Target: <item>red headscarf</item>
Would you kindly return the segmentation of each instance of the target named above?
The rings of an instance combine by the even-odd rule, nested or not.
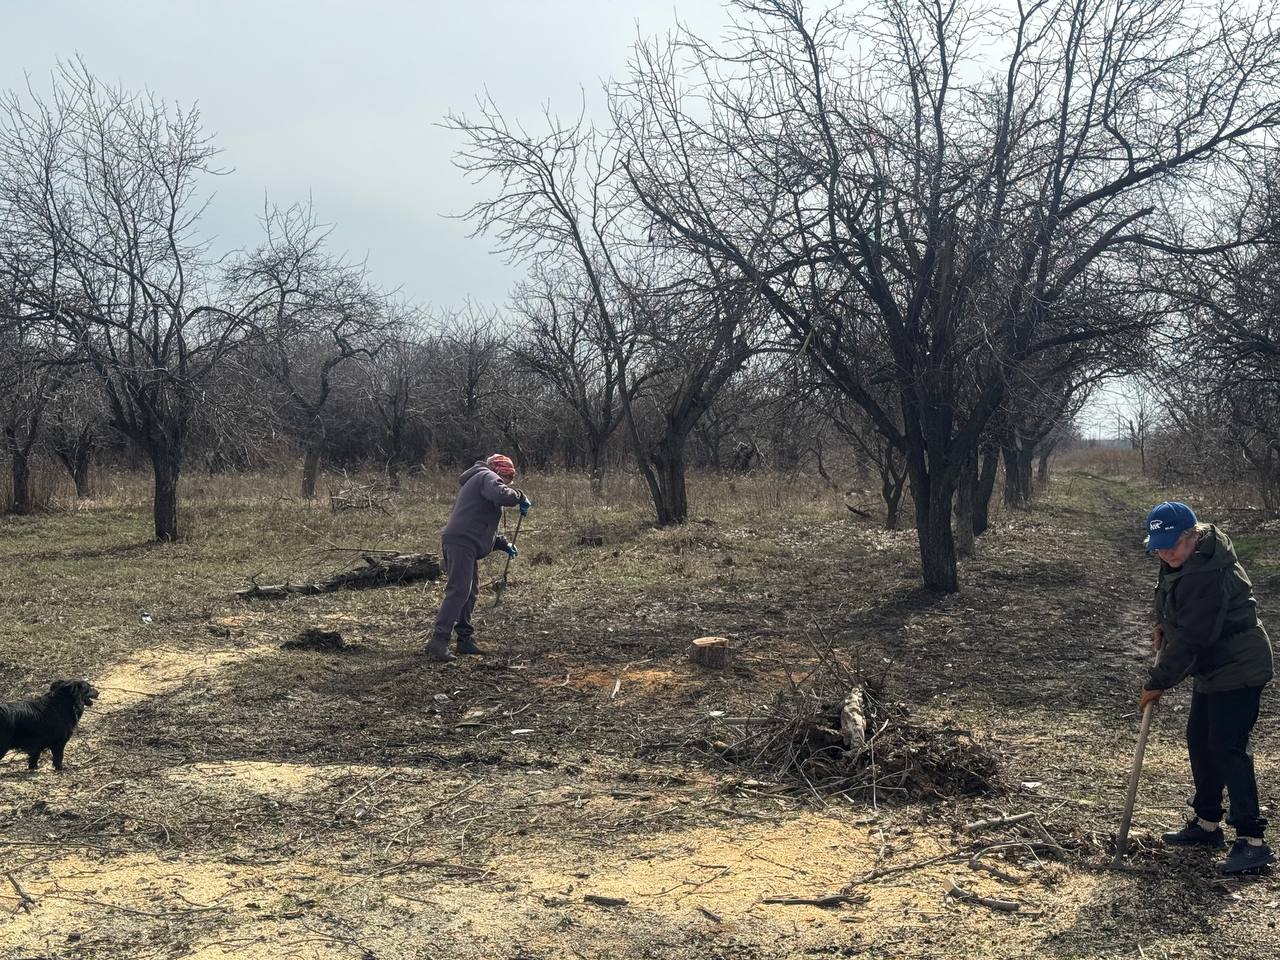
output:
[[[507,456],[495,453],[486,459],[486,466],[497,474],[506,483],[510,483],[516,478],[516,467],[513,461]]]

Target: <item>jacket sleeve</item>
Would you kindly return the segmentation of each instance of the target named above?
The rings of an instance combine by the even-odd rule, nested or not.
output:
[[[486,475],[481,491],[484,497],[497,505],[505,507],[515,507],[520,501],[521,495],[517,490],[503,483],[496,473],[491,473]]]
[[[1168,689],[1181,681],[1192,667],[1197,656],[1217,643],[1221,634],[1226,611],[1223,584],[1224,570],[1218,570],[1183,577],[1176,587],[1174,601],[1177,622],[1170,638],[1167,634],[1165,644],[1156,663],[1151,669],[1146,689]]]

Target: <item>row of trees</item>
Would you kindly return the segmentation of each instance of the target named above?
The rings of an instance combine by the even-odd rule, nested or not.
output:
[[[661,264],[670,282],[624,319],[602,318],[578,277],[550,268],[529,278],[504,314],[471,306],[449,315],[429,315],[372,284],[365,268],[331,252],[331,232],[306,205],[264,208],[261,240],[254,248],[215,258],[200,231],[202,181],[217,174],[215,148],[202,132],[198,114],[100,82],[78,61],[58,69],[49,96],[9,93],[0,102],[0,416],[11,471],[14,510],[32,510],[31,458],[39,443],[67,465],[81,495],[89,495],[94,452],[121,445],[150,461],[155,480],[154,532],[161,541],[178,537],[178,478],[194,460],[212,469],[250,466],[290,445],[303,453],[302,493],[313,497],[322,457],[380,463],[394,481],[401,469],[426,460],[457,463],[501,444],[525,461],[586,467],[598,487],[611,460],[610,444],[624,420],[655,492],[660,523],[685,520],[684,462],[690,441],[703,462],[753,466],[764,450],[793,464],[805,454],[782,425],[807,386],[793,371],[780,384],[756,348],[763,312],[744,315],[742,294],[727,292],[714,276],[680,276],[676,263]],[[627,324],[626,340],[609,341],[602,332],[618,322]]]
[[[373,286],[362,267],[329,253],[329,234],[306,208],[266,209],[260,246],[215,260],[199,237],[198,179],[214,174],[215,153],[192,113],[97,83],[79,63],[60,71],[50,100],[10,95],[0,111],[0,274],[18,389],[8,389],[14,466],[30,452],[33,418],[97,392],[110,427],[153,461],[158,538],[176,536],[176,478],[195,437],[215,438],[219,456],[247,459],[283,432],[305,452],[304,488],[312,490],[322,454],[364,444],[394,471],[429,450],[467,457],[498,441],[533,462],[555,456],[587,467],[597,485],[622,454],[644,479],[659,525],[686,521],[685,471],[692,457],[740,466],[807,459],[824,473],[832,448],[849,449],[878,472],[888,515],[911,503],[926,586],[957,590],[957,560],[982,532],[1002,464],[1008,501],[1031,496],[1033,464],[1060,442],[1091,389],[1104,379],[1209,359],[1225,374],[1250,356],[1263,368],[1275,341],[1265,329],[1273,230],[1267,135],[1280,121],[1280,41],[1265,11],[1073,0],[1032,0],[1010,8],[888,0],[811,12],[798,0],[733,0],[731,30],[715,41],[683,31],[637,45],[625,78],[608,86],[609,123],[561,122],[548,110],[536,131],[508,120],[492,100],[447,122],[461,137],[458,165],[492,189],[466,216],[528,271],[500,318],[470,315],[443,326]],[[1263,418],[1268,381],[1260,373],[1232,407]],[[1187,389],[1187,407],[1210,411],[1226,394]],[[1280,457],[1257,438],[1249,456]]]
[[[475,118],[450,119],[467,140],[460,165],[496,185],[494,198],[470,211],[480,231],[493,235],[514,258],[571,271],[589,292],[626,397],[629,333],[655,315],[678,328],[693,322],[689,344],[732,366],[755,350],[788,349],[803,358],[828,399],[854,410],[906,466],[926,586],[946,592],[958,589],[956,558],[983,529],[999,456],[1016,500],[1030,495],[1031,461],[1099,380],[1145,369],[1159,334],[1203,299],[1231,312],[1202,274],[1205,259],[1250,255],[1271,237],[1270,210],[1255,203],[1266,172],[1267,135],[1280,121],[1280,41],[1267,10],[1073,0],[1038,0],[998,9],[967,3],[881,1],[810,12],[800,0],[734,0],[732,29],[719,41],[679,29],[669,38],[637,44],[627,77],[608,88],[611,122],[605,129],[547,119],[545,134],[531,135],[486,101]],[[693,288],[704,299],[665,301],[664,292]],[[665,462],[635,445],[637,462]],[[703,382],[720,386],[713,364]]]

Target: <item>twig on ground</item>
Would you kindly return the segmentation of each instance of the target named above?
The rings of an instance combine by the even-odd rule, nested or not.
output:
[[[855,896],[844,894],[832,894],[814,898],[794,897],[781,896],[764,898],[761,902],[765,904],[776,905],[805,905],[826,908],[849,904],[866,902],[867,896]]]
[[[996,910],[1006,912],[1019,912],[1025,905],[1017,901],[1005,900],[981,896],[966,890],[958,885],[952,878],[947,885],[947,895],[959,900],[984,906]]]
[[[1013,816],[1002,815],[997,817],[975,821],[961,826],[961,831],[965,833],[973,833],[993,827],[1019,823],[1035,818],[1035,812],[1027,812]]]
[[[11,871],[5,874],[19,897],[21,908],[30,913],[32,907],[36,902],[24,889]]]

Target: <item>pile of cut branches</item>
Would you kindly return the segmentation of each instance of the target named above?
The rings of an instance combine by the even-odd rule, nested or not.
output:
[[[884,683],[863,677],[858,669],[843,665],[832,653],[822,651],[819,666],[803,681],[779,693],[769,705],[747,717],[720,721],[723,734],[710,745],[724,759],[806,794],[843,795],[902,800],[985,795],[999,791],[997,758],[970,732],[947,723],[931,727],[914,721],[906,705],[884,696]]]

